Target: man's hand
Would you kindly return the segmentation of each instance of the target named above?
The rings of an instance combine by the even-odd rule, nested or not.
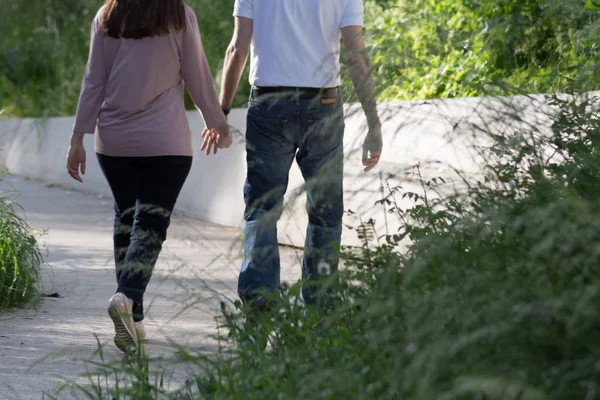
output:
[[[368,172],[377,165],[380,159],[381,154],[383,145],[382,138],[381,125],[376,125],[376,126],[369,128],[369,132],[368,132],[363,144],[363,149],[362,162],[365,167],[364,172]]]
[[[366,172],[376,166],[380,159],[382,148],[382,144],[381,123],[378,114],[376,100],[374,92],[374,83],[370,61],[365,48],[365,42],[362,33],[362,26],[349,26],[342,29],[342,33],[346,54],[346,61],[349,68],[349,72],[366,116],[367,122],[369,126],[369,131],[364,141],[362,161]]]
[[[83,145],[83,134],[74,133],[71,139],[71,143],[68,152],[67,160],[66,165],[68,173],[72,178],[80,182],[84,181],[80,175],[85,175],[86,167],[86,154],[85,149]]]
[[[209,156],[212,150],[215,155],[218,148],[229,148],[233,141],[229,126],[227,122],[226,122],[213,129],[205,129],[202,134],[203,139],[203,143],[201,147],[201,152],[206,150],[206,154]]]

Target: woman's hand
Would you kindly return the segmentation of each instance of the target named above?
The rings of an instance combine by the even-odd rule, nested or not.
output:
[[[84,181],[83,180],[80,175],[85,175],[86,167],[86,154],[85,149],[83,145],[83,138],[84,134],[78,133],[73,133],[68,153],[66,166],[69,175],[74,179],[80,182]]]
[[[213,129],[205,129],[202,134],[203,139],[203,143],[201,147],[201,151],[206,150],[206,154],[210,155],[212,149],[214,155],[216,154],[218,148],[229,148],[232,143],[232,137],[229,125],[226,122]]]

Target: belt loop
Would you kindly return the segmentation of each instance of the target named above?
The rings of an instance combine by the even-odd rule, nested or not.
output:
[[[300,91],[299,87],[294,88],[296,89],[296,105],[299,106],[300,104]]]

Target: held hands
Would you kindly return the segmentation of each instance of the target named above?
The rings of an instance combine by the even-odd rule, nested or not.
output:
[[[364,172],[367,172],[374,168],[378,163],[380,159],[381,154],[383,145],[382,141],[382,137],[381,124],[377,124],[370,127],[366,137],[363,144],[363,149],[362,162],[365,167]]]
[[[229,148],[232,143],[232,135],[228,124],[229,123],[225,122],[213,129],[205,129],[202,134],[203,139],[204,139],[201,147],[201,151],[206,150],[206,154],[210,155],[212,150],[215,155],[218,148]]]
[[[83,145],[83,134],[74,133],[71,138],[71,142],[69,147],[67,159],[66,163],[66,167],[69,175],[74,179],[80,182],[84,181],[80,175],[85,175],[86,167],[86,154],[85,149]]]

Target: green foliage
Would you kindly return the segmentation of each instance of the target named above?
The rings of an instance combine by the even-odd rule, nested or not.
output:
[[[259,324],[243,323],[244,313],[226,313],[226,323],[238,351],[223,356],[215,365],[216,373],[198,378],[196,399],[342,399],[571,399],[594,398],[600,357],[600,342],[595,332],[600,328],[600,269],[600,252],[595,244],[600,238],[600,208],[596,199],[600,190],[598,175],[600,124],[597,99],[590,97],[561,99],[555,96],[550,101],[559,109],[549,135],[533,132],[498,137],[488,149],[488,175],[461,195],[440,195],[443,179],[423,181],[423,192],[408,194],[416,204],[405,210],[396,205],[397,190],[384,200],[405,223],[397,234],[382,238],[378,246],[365,245],[359,252],[345,253],[346,267],[330,290],[327,313],[297,305],[298,287],[285,291],[277,311]],[[269,331],[271,347],[267,352],[259,344]],[[411,240],[407,251],[400,252],[398,246],[405,237]],[[423,180],[417,167],[416,178]],[[363,232],[372,231],[367,223]]]
[[[600,126],[599,99],[589,95],[547,97],[554,110],[550,132],[527,127],[519,132],[484,131],[492,141],[484,148],[486,175],[458,193],[445,191],[446,178],[424,179],[419,165],[408,176],[421,182],[422,190],[410,193],[394,187],[381,202],[404,222],[398,232],[377,238],[370,220],[358,230],[365,243],[361,248],[343,251],[344,267],[338,274],[324,277],[319,308],[307,307],[300,300],[300,284],[282,288],[272,312],[257,317],[237,304],[231,309],[224,308],[220,351],[216,356],[202,357],[180,349],[177,358],[198,370],[179,391],[162,393],[156,398],[181,399],[462,399],[597,399],[597,384],[600,371],[600,307],[600,252],[596,243],[600,238],[599,173]],[[139,373],[121,372],[119,389],[109,385],[102,392],[103,396],[130,392],[140,380]],[[488,109],[499,118],[522,119],[521,109]],[[413,206],[399,206],[399,196],[413,199]],[[161,388],[144,388],[149,398]]]
[[[595,90],[599,79],[589,69],[598,63],[599,27],[597,10],[586,9],[582,0],[505,0],[499,1],[451,0],[367,1],[367,18],[370,31],[376,75],[379,79],[379,96],[383,99],[414,99],[474,96],[509,93],[539,93],[558,91],[575,86],[582,91]]]
[[[15,212],[14,204],[0,193],[0,311],[18,307],[36,298],[37,294],[36,284],[39,274],[42,258],[37,242],[26,222]]]
[[[47,117],[74,114],[88,53],[90,24],[103,2],[96,0],[33,0],[28,2],[0,0],[0,35],[5,39],[0,42],[0,110],[4,109],[3,117]],[[193,7],[197,14],[204,47],[217,85],[220,76],[225,52],[233,31],[233,1],[189,0],[188,4]],[[235,106],[243,106],[247,101],[249,90],[246,72],[235,100]],[[190,108],[194,107],[188,96],[185,104]]]
[[[584,0],[413,0],[365,0],[367,35],[373,58],[379,98],[391,100],[476,96],[491,94],[552,92],[575,86],[582,91],[593,90],[598,86],[598,76],[592,69],[598,63],[599,35],[598,10],[587,8]],[[3,117],[27,117],[69,115],[74,113],[88,51],[89,27],[92,19],[101,4],[100,0],[33,0],[26,2],[0,0],[0,34],[4,39],[0,44],[0,109],[4,109]],[[232,1],[189,0],[189,4],[196,10],[206,53],[217,85],[221,74],[223,58],[233,30]],[[235,106],[241,107],[246,104],[249,91],[246,71],[235,99]],[[350,82],[344,70],[345,98],[351,100],[356,99]],[[186,106],[193,107],[187,97]]]
[[[222,346],[216,357],[200,357],[180,348],[179,362],[196,364],[203,372],[190,377],[189,384],[174,394],[162,389],[162,374],[149,377],[153,360],[143,357],[125,360],[123,365],[105,365],[105,375],[121,379],[117,388],[106,379],[106,388],[88,391],[88,398],[125,397],[187,399],[439,399],[596,399],[600,365],[600,308],[600,253],[598,249],[600,210],[600,118],[597,99],[589,96],[549,97],[557,112],[549,134],[529,127],[517,133],[486,132],[494,143],[484,150],[488,174],[462,193],[443,194],[444,178],[425,180],[417,167],[412,177],[422,182],[423,191],[411,194],[395,187],[383,202],[404,222],[400,231],[377,239],[369,222],[358,231],[365,240],[363,248],[344,251],[345,269],[325,280],[322,308],[305,307],[299,300],[300,285],[281,289],[274,312],[253,320],[240,306],[224,312]],[[379,98],[401,99],[468,96],[514,92],[589,91],[598,87],[598,13],[580,1],[538,0],[475,1],[471,0],[366,1]],[[0,94],[8,115],[72,114],[77,95],[87,51],[88,25],[98,4],[89,0],[33,0],[29,3],[1,1],[0,34],[9,39],[0,43]],[[17,265],[21,282],[32,283],[40,263],[35,242],[10,207],[4,208],[0,251],[14,267],[0,286],[12,289]],[[212,70],[217,76],[232,28],[229,2],[193,0]],[[415,204],[408,209],[398,206],[398,195],[412,198]],[[520,109],[500,118],[520,120]],[[24,298],[33,291],[10,289]],[[244,104],[247,85],[235,102]],[[34,273],[22,275],[27,264]]]

